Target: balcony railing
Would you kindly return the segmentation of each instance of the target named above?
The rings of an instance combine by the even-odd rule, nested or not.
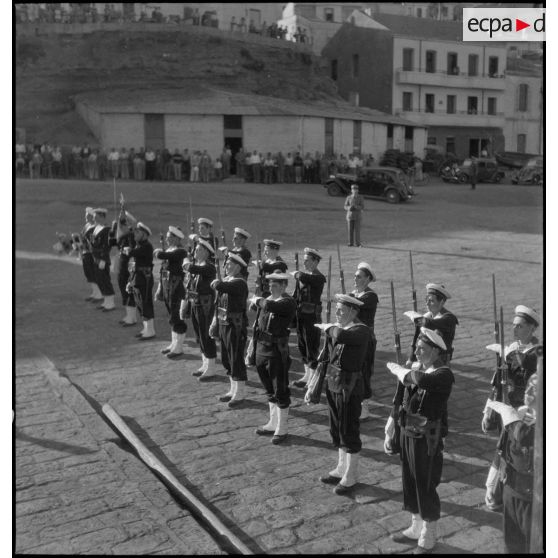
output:
[[[447,115],[451,116],[458,115],[465,115],[486,116],[503,117],[505,113],[501,112],[487,112],[471,110],[454,111],[454,112],[428,110],[425,108],[417,109],[395,108],[393,112],[402,112],[421,113],[441,115]]]
[[[410,70],[396,69],[396,83],[401,84],[420,85],[469,89],[505,90],[506,84],[504,76],[499,75],[491,76],[487,74],[474,76],[471,76],[465,73],[450,73],[441,70],[434,72],[427,72],[423,70]]]
[[[499,79],[504,79],[506,75],[502,74],[483,74],[479,73],[475,74],[469,74],[465,72],[441,70],[429,71],[425,69],[420,69],[397,68],[396,71],[411,72],[416,72],[428,74],[441,74],[446,76],[459,77],[459,76],[466,77],[488,78]]]

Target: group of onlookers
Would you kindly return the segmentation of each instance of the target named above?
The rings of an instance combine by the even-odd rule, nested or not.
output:
[[[329,156],[318,152],[314,154],[297,152],[266,152],[245,150],[241,148],[234,154],[227,144],[217,156],[213,157],[205,150],[173,149],[131,148],[109,149],[93,148],[89,144],[75,145],[71,148],[45,143],[38,145],[18,143],[15,147],[15,167],[17,176],[35,178],[71,178],[95,180],[119,179],[132,180],[206,182],[223,180],[234,174],[237,178],[256,183],[324,183],[330,175],[340,172],[352,172],[359,167],[371,165],[374,159],[371,154],[366,156],[335,154]]]

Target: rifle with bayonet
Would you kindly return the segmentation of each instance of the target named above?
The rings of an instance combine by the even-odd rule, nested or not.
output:
[[[257,247],[257,277],[255,283],[256,283],[255,296],[261,296],[263,291],[262,276],[262,247],[261,242],[258,242]]]
[[[502,402],[509,405],[508,396],[508,369],[505,354],[504,329],[503,312],[503,308],[504,307],[500,306],[499,338],[500,346],[500,360],[501,380],[502,398]]]
[[[344,277],[344,273],[342,267],[340,249],[339,244],[337,244],[338,263],[339,267],[339,271],[341,286],[341,290],[343,294],[346,294]]]
[[[250,307],[251,310],[256,309],[256,316],[252,328],[252,336],[247,346],[245,358],[245,362],[246,366],[255,366],[255,359],[258,331],[258,322],[260,314],[260,307],[255,308],[252,304]],[[262,296],[263,291],[262,284],[262,249],[261,242],[258,242],[257,247],[257,258],[256,262],[257,268],[257,275],[255,283],[256,284],[255,293],[256,298]]]
[[[404,391],[404,385],[398,380],[396,391],[392,402],[395,414],[394,419],[394,434],[390,442],[391,452],[393,454],[400,453],[400,408],[403,403]],[[392,310],[392,314],[394,337],[394,344],[396,361],[399,365],[402,359],[400,333],[397,326],[397,322],[395,300],[394,287],[393,282],[390,281]]]
[[[221,239],[221,243],[223,247],[226,247],[227,246],[226,242],[226,238],[225,231],[222,224],[221,213],[220,211],[219,214],[220,231]]]
[[[218,311],[219,293],[216,289],[215,293],[214,306],[214,315],[212,321],[210,325],[209,332],[210,337],[216,340],[219,339],[219,332]],[[217,258],[216,261],[216,277],[218,281],[222,281],[222,277],[219,262]],[[219,243],[218,238],[213,239],[215,255],[217,257]]]
[[[318,359],[318,366],[314,374],[315,380],[311,379],[308,385],[309,397],[309,402],[313,404],[318,404],[320,400],[330,358],[329,351],[329,346],[327,334],[324,331],[324,343]],[[329,255],[328,267],[327,286],[326,319],[325,323],[330,323],[331,317],[331,305],[332,307],[331,295],[332,257]]]
[[[417,299],[417,295],[415,287],[414,279],[413,264],[412,257],[412,253],[410,250],[409,253],[410,267],[411,285],[412,291],[413,309],[416,313],[418,310]]]

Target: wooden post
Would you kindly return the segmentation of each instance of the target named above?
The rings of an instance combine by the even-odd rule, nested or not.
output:
[[[537,383],[536,418],[534,452],[534,462],[533,467],[534,471],[531,525],[530,546],[529,552],[535,554],[542,554],[544,551],[543,545],[544,535],[544,379],[544,360],[541,347],[539,350],[537,366]]]
[[[125,440],[133,446],[142,461],[149,467],[159,474],[171,488],[174,494],[178,496],[192,512],[224,537],[243,555],[253,555],[253,552],[231,531],[222,522],[216,515],[191,492],[180,483],[174,476],[145,446],[126,424],[114,409],[108,404],[104,404],[102,410],[105,415],[121,434]]]

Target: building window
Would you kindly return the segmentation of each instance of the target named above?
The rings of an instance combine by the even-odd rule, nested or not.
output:
[[[352,59],[352,77],[354,78],[358,78],[359,76],[359,55],[357,54],[353,54]]]
[[[478,74],[478,63],[479,59],[478,55],[474,54],[470,54],[468,58],[468,75],[471,76],[477,76]]]
[[[458,6],[454,6],[453,11],[453,20],[456,21],[461,21],[462,19],[462,7]]]
[[[425,71],[429,73],[433,73],[436,72],[436,52],[434,51],[429,50],[427,51],[426,52],[426,66]]]
[[[432,136],[429,136],[427,139],[427,145],[437,145],[437,138]]]
[[[402,107],[404,112],[405,111],[411,111],[413,110],[412,103],[412,92],[403,92]]]
[[[455,146],[455,137],[446,137],[446,153],[449,154],[455,154],[456,147]]]
[[[387,140],[386,145],[387,149],[392,149],[393,147],[393,124],[388,124],[387,127]]]
[[[441,11],[441,15],[443,19],[447,19],[448,17],[449,11],[447,6],[442,6]]]
[[[468,114],[477,114],[478,112],[478,97],[468,97],[467,100],[467,110]]]
[[[422,18],[423,16],[422,8],[417,8],[416,17],[418,18]]]
[[[361,153],[362,133],[362,122],[354,120],[353,123],[353,149],[354,153]]]
[[[334,22],[334,12],[333,8],[325,8],[324,11],[324,17],[325,21],[330,22]]]
[[[494,97],[488,97],[487,104],[487,113],[490,115],[496,115],[497,109],[497,99]]]
[[[498,73],[498,57],[494,56],[490,56],[488,60],[488,69],[489,77],[497,77]]]
[[[520,84],[518,88],[518,110],[521,112],[527,112],[528,108],[528,92],[529,88],[528,84]]]
[[[332,80],[337,81],[338,77],[338,61],[337,59],[333,59],[332,61],[331,59],[331,78]]]
[[[413,71],[414,67],[414,49],[410,48],[404,48],[403,51],[403,70],[406,71]]]
[[[434,113],[435,109],[435,95],[433,94],[426,94],[425,97],[425,112],[430,113]]]
[[[456,112],[456,96],[454,95],[448,95],[447,98],[447,113],[450,114],[455,114]]]
[[[325,148],[324,150],[326,155],[331,156],[334,150],[334,118],[325,118]]]
[[[447,58],[447,74],[450,75],[458,75],[459,73],[458,61],[458,57],[457,53],[448,53]]]
[[[521,153],[525,153],[526,151],[526,134],[518,134],[517,137],[517,151]]]

